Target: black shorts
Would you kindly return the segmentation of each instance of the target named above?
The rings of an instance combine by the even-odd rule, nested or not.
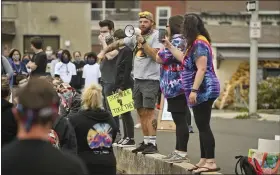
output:
[[[134,105],[136,109],[143,108],[145,108],[154,109],[157,99],[159,87],[159,81],[155,80],[145,80],[135,79],[134,84],[133,95]]]
[[[168,105],[167,110],[169,112],[185,112],[188,107],[185,95],[183,94],[180,95],[172,98],[167,98]]]

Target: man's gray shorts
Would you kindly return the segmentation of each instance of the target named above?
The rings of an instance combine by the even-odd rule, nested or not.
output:
[[[136,109],[143,108],[147,108],[154,109],[155,107],[156,102],[159,88],[159,81],[155,80],[145,80],[135,79],[134,84],[133,95],[134,105]]]

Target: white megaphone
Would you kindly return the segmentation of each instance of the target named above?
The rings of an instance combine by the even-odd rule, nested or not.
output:
[[[135,28],[131,25],[127,25],[124,30],[126,36],[128,37],[132,37],[134,35],[141,35],[141,30],[139,28]]]

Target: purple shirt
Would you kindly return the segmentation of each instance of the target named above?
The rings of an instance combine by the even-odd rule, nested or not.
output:
[[[183,61],[184,70],[182,73],[182,80],[186,98],[188,100],[195,79],[196,71],[197,73],[196,63],[196,59],[202,56],[206,56],[207,58],[207,68],[202,82],[198,90],[197,95],[197,103],[194,105],[197,105],[210,99],[216,99],[220,94],[220,85],[218,80],[214,71],[212,57],[212,51],[211,47],[207,42],[202,39],[196,39],[189,51],[187,53]]]

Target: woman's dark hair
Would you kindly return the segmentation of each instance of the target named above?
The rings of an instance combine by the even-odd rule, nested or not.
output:
[[[184,20],[184,17],[180,15],[175,15],[177,16],[173,16],[169,18],[169,23],[170,33],[170,37],[171,37],[176,34],[181,34],[182,24]]]
[[[199,15],[191,13],[192,14],[185,14],[184,17],[183,27],[182,32],[187,41],[187,45],[188,47],[191,46],[196,39],[198,35],[202,35],[207,39],[209,43],[211,43],[211,39],[207,30],[204,26],[204,24],[202,20],[199,16]]]
[[[72,58],[70,52],[67,50],[63,50],[62,55],[61,53],[62,57],[61,58],[65,57],[64,56],[65,53],[67,55],[69,60],[73,59]]]
[[[126,37],[124,30],[120,29],[116,30],[114,33],[114,37],[120,39],[122,39]]]
[[[107,26],[109,30],[113,30],[114,28],[114,22],[110,20],[106,20],[108,19],[104,20],[99,22],[99,27],[103,27]]]
[[[13,58],[12,57],[15,51],[17,51],[19,53],[19,57],[21,60],[21,55],[20,51],[16,49],[12,49],[9,54],[9,58]]]
[[[37,49],[42,49],[43,45],[43,41],[42,38],[37,36],[38,37],[32,37],[30,41],[31,44]]]

